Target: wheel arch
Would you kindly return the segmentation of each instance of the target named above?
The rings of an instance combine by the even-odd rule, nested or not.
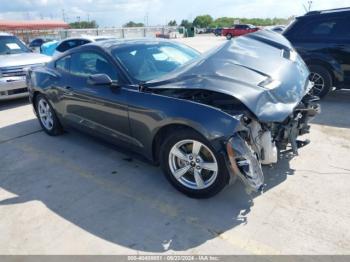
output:
[[[39,94],[40,96],[42,93],[38,91],[34,91],[32,95],[31,102],[33,106],[35,113],[37,113],[36,102],[36,100]]]
[[[307,65],[309,67],[313,65],[316,65],[324,67],[330,74],[331,76],[333,85],[337,83],[342,81],[343,77],[343,75],[341,72],[341,70],[336,68],[336,66],[332,65],[332,63],[324,61],[324,60],[317,58],[312,58],[305,60],[305,62]]]
[[[189,130],[193,132],[195,132],[204,138],[207,139],[205,135],[203,135],[200,131],[193,127],[192,126],[181,123],[172,123],[163,126],[157,130],[152,142],[152,156],[154,163],[158,165],[159,163],[159,154],[161,146],[164,141],[169,133],[180,130]]]

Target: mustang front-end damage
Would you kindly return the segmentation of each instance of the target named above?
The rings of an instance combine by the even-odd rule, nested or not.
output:
[[[157,80],[146,83],[147,88],[158,94],[189,100],[216,108],[241,120],[239,129],[227,135],[225,145],[231,171],[239,177],[250,190],[261,191],[264,184],[262,165],[277,164],[279,153],[285,151],[289,146],[294,154],[298,155],[298,148],[304,146],[309,141],[299,141],[298,137],[308,133],[310,128],[309,121],[320,112],[320,107],[317,103],[318,98],[309,94],[314,84],[309,81],[309,71],[306,65],[287,40],[281,35],[262,30],[262,31],[233,39],[217,49]]]
[[[318,98],[310,95],[306,95],[300,104],[286,120],[281,123],[260,123],[256,120],[250,119],[242,115],[242,124],[246,130],[237,132],[227,141],[226,148],[231,170],[233,174],[238,176],[245,185],[248,192],[255,191],[262,192],[264,185],[264,178],[262,165],[271,165],[277,163],[279,155],[287,150],[289,144],[294,155],[298,155],[298,149],[309,143],[308,140],[302,141],[297,138],[309,132],[310,128],[309,121],[320,112],[320,106],[316,102]]]

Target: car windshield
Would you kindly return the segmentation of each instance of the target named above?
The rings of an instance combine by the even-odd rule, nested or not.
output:
[[[26,53],[31,51],[16,37],[14,36],[0,36],[0,55],[13,54]]]
[[[153,80],[171,72],[192,60],[199,57],[200,53],[184,45],[167,43],[159,43],[155,44],[145,44],[135,45],[128,47],[112,49],[112,55],[122,63],[133,79],[139,82],[144,82]]]

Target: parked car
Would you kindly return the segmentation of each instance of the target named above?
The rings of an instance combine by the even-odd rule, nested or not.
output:
[[[203,34],[207,33],[207,28],[196,28],[196,34]]]
[[[283,33],[284,29],[285,31],[285,26],[275,26],[270,29],[273,31],[279,33]]]
[[[278,162],[277,149],[284,150],[289,143],[295,153],[303,143],[297,141],[298,136],[309,132],[308,120],[318,113],[318,106],[308,93],[312,86],[308,78],[309,72],[305,64],[285,38],[279,34],[268,31],[261,31],[228,42],[214,51],[201,55],[196,51],[184,45],[164,40],[139,40],[107,41],[85,45],[71,50],[56,58],[44,68],[30,70],[27,76],[30,92],[30,98],[40,123],[46,133],[53,136],[61,134],[63,130],[71,126],[138,152],[156,164],[160,163],[166,177],[174,187],[191,197],[202,198],[213,196],[238,176],[250,190],[261,190],[264,182],[261,164],[269,165]]]
[[[84,36],[82,37],[78,37],[70,38],[60,41],[62,42],[57,43],[57,45],[54,51],[53,56],[56,56],[66,51],[79,46],[90,43],[95,42],[107,40],[116,38],[109,36]]]
[[[248,25],[243,24],[235,25],[235,26],[231,28],[223,28],[222,31],[222,35],[226,37],[229,40],[233,38],[233,37],[245,35],[246,34],[255,32],[259,30],[259,28],[255,26],[247,24]]]
[[[29,48],[34,51],[40,53],[41,53],[41,46],[45,43],[51,41],[52,41],[52,39],[46,38],[36,38],[32,40],[29,44]]]
[[[283,34],[293,44],[295,48],[307,64],[311,72],[310,78],[315,84],[314,93],[322,98],[330,92],[334,86],[338,89],[346,88],[350,89],[350,8],[343,8],[337,9],[310,12],[303,16],[296,18],[294,22],[287,28]]]
[[[40,53],[49,56],[53,56],[60,41],[54,40],[47,42],[43,44],[40,48]]]
[[[215,28],[214,31],[215,36],[221,36],[222,34],[222,30],[224,29],[220,28]]]
[[[26,68],[39,66],[49,62],[51,58],[37,53],[33,53],[24,43],[15,36],[5,33],[0,33],[0,100],[4,100],[18,98],[28,96],[28,93],[25,80]]]

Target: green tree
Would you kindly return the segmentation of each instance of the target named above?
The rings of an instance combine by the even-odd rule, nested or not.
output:
[[[86,21],[74,22],[69,24],[70,28],[75,29],[83,29],[94,28],[98,28],[98,26],[95,20],[91,20],[93,21]]]
[[[214,27],[230,27],[234,24],[235,18],[227,17],[220,17],[222,18],[218,18],[209,26]]]
[[[169,20],[168,26],[177,26],[177,24],[176,20],[171,20],[170,22]]]
[[[200,28],[206,28],[213,23],[213,18],[209,15],[200,15],[202,16],[197,16],[193,22],[193,25]]]
[[[144,24],[142,23],[138,23],[131,21],[129,21],[129,22],[123,25],[123,27],[144,27]]]
[[[182,20],[180,26],[186,27],[187,28],[192,27],[193,23],[187,20]]]
[[[245,18],[223,17],[219,17],[221,18],[218,18],[210,24],[210,27],[231,27],[233,26],[235,21],[239,21],[242,24],[250,24],[258,26],[266,26],[277,25],[286,24],[288,23],[288,19],[282,18]]]

